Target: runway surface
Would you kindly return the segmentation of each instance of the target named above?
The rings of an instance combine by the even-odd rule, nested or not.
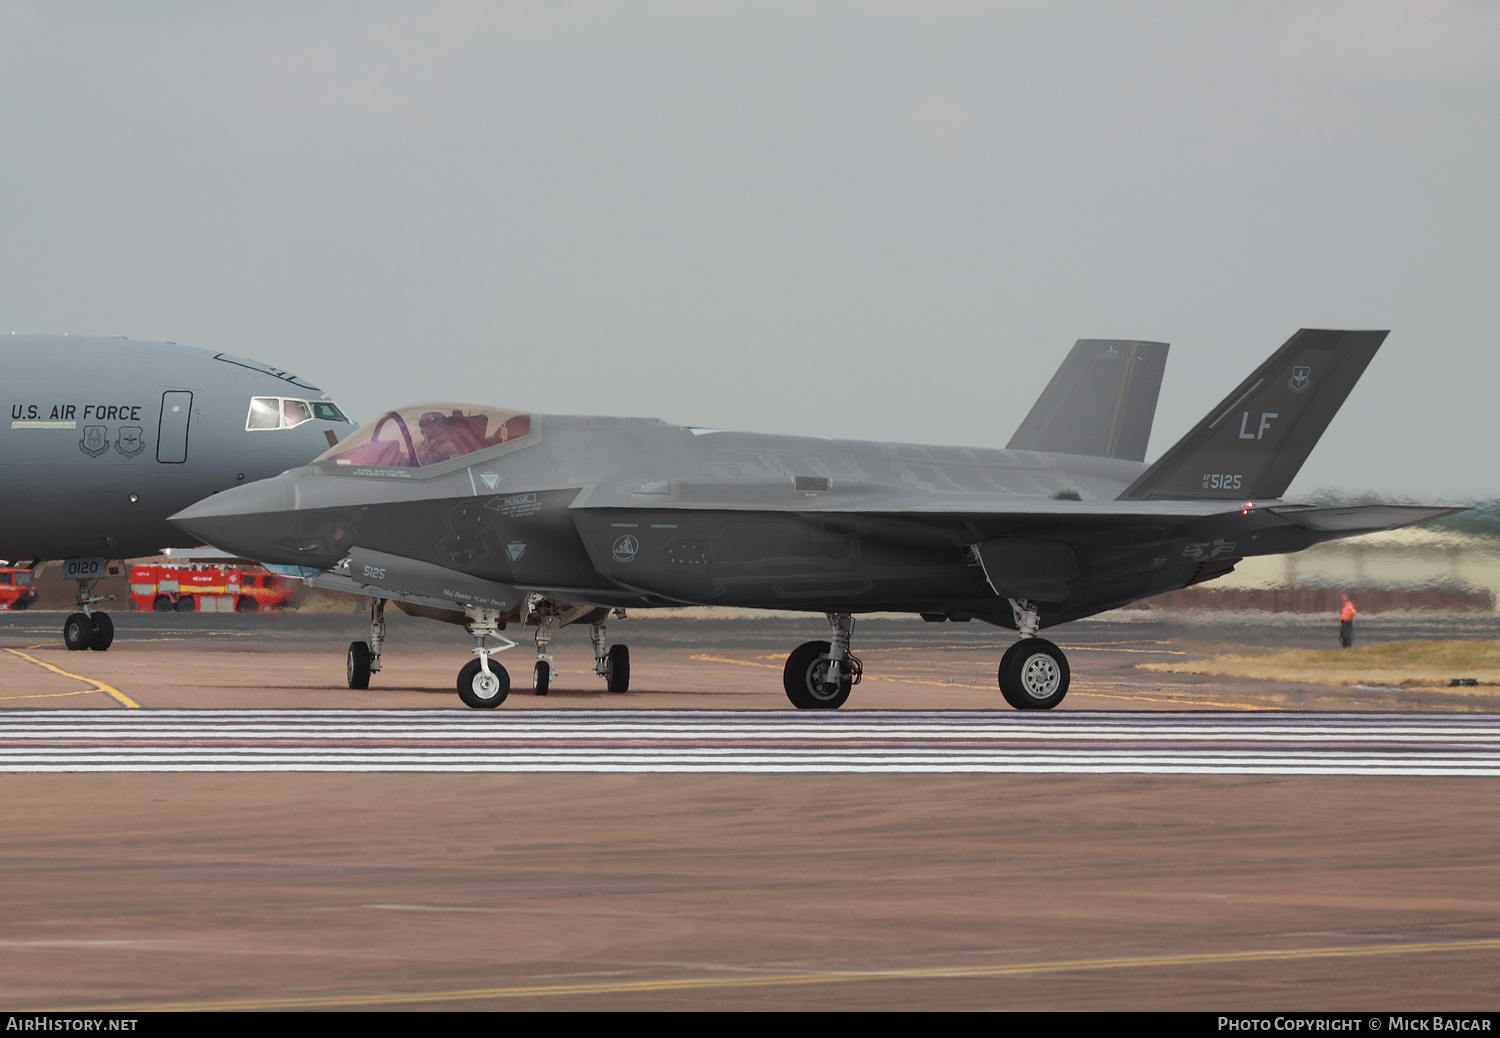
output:
[[[11,1008],[967,1009],[1494,1009],[1500,1006],[1500,829],[1493,824],[1500,696],[1495,688],[1353,687],[1144,671],[1137,664],[1264,647],[1336,645],[1326,617],[1182,619],[1129,615],[1071,624],[1057,635],[1075,663],[1069,699],[1050,715],[1015,713],[997,692],[994,667],[1012,636],[983,626],[862,618],[858,638],[867,673],[843,711],[796,712],[781,691],[785,653],[825,629],[820,617],[719,620],[634,616],[609,630],[632,647],[632,692],[603,689],[585,632],[567,629],[553,646],[560,675],[545,698],[530,693],[528,646],[514,653],[512,694],[498,711],[469,711],[453,692],[468,640],[449,626],[392,616],[384,668],[370,690],[344,687],[344,648],[369,630],[356,615],[121,614],[109,653],[67,653],[59,643],[62,615],[0,614],[0,985]],[[1363,639],[1500,637],[1500,617],[1374,617],[1359,628]]]
[[[248,710],[118,712],[51,710],[0,715],[0,772],[483,772],[814,774],[825,773],[962,774],[1350,775],[1488,777],[1500,776],[1500,717],[1334,714],[1274,716],[1196,713],[1026,715],[975,711],[872,711],[839,715],[810,715],[776,711],[570,711],[556,715],[440,711]]]

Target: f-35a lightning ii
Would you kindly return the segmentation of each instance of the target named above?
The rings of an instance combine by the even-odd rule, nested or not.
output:
[[[627,647],[605,644],[605,621],[625,608],[691,604],[804,610],[826,614],[832,635],[794,648],[784,667],[784,690],[798,708],[838,708],[862,675],[851,645],[855,614],[873,611],[911,611],[931,620],[986,621],[1021,635],[999,663],[999,690],[1018,709],[1053,709],[1069,690],[1069,667],[1063,652],[1039,630],[1223,575],[1244,557],[1297,551],[1317,542],[1426,521],[1457,509],[1389,506],[1329,509],[1286,503],[1281,496],[1384,339],[1386,331],[1300,330],[1153,465],[1142,464],[1168,348],[1160,343],[1087,340],[1078,343],[1005,450],[831,440],[686,428],[646,419],[548,416],[457,404],[426,404],[388,412],[301,469],[218,494],[172,517],[193,535],[236,554],[295,568],[314,584],[371,597],[371,639],[348,650],[348,683],[365,688],[380,664],[384,604],[465,625],[478,644],[458,679],[458,694],[469,707],[496,707],[509,693],[509,676],[490,655],[515,644],[499,633],[508,622],[536,627],[535,691],[545,693],[552,672],[547,647],[557,625],[589,623],[599,672],[612,692],[628,689]]]

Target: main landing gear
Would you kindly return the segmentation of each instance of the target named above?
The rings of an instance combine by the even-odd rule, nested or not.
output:
[[[604,678],[607,690],[612,693],[625,693],[629,690],[630,670],[629,651],[627,645],[619,644],[606,647],[606,623],[602,620],[590,626],[590,635],[595,654],[596,666],[596,674]]]
[[[797,709],[837,709],[847,700],[852,689],[862,679],[862,662],[849,651],[854,624],[851,614],[831,614],[827,615],[831,629],[832,641],[812,641],[802,644],[789,655],[784,670],[784,687],[789,700]]]
[[[93,607],[96,603],[113,600],[113,595],[96,595],[95,590],[96,579],[77,579],[77,604],[80,610],[69,615],[65,620],[63,634],[65,646],[70,651],[92,650],[105,651],[111,646],[114,636],[114,627],[110,614],[103,612],[94,612]]]
[[[368,689],[371,675],[381,669],[380,659],[385,633],[384,611],[387,599],[372,598],[370,602],[371,618],[370,638],[368,642],[356,641],[349,645],[346,668],[348,687],[352,689]]]
[[[1035,604],[1027,600],[1010,600],[1021,638],[1004,653],[998,669],[998,685],[1008,704],[1019,710],[1047,710],[1055,707],[1066,697],[1071,674],[1064,652],[1054,644],[1037,636],[1040,618]],[[802,644],[788,656],[784,670],[784,688],[791,703],[799,709],[837,709],[847,701],[853,686],[861,681],[863,663],[849,652],[855,622],[850,614],[829,614],[832,641],[812,641]]]
[[[596,673],[604,678],[608,691],[622,693],[629,689],[630,672],[629,651],[625,644],[607,645],[605,619],[624,616],[624,610],[587,607],[563,607],[538,595],[528,596],[523,610],[508,614],[492,609],[466,606],[464,626],[476,640],[475,658],[458,673],[457,690],[462,701],[471,708],[487,709],[499,706],[511,691],[510,675],[492,656],[517,645],[499,632],[507,619],[535,627],[536,661],[533,672],[533,693],[547,696],[550,683],[557,670],[548,649],[556,626],[591,619],[590,633],[596,660]],[[351,642],[347,654],[347,682],[350,689],[368,689],[372,675],[381,671],[381,653],[386,631],[383,613],[388,600],[370,599],[370,640]],[[491,639],[503,644],[491,645]]]
[[[1003,656],[998,669],[998,683],[1003,696],[1012,707],[1019,710],[1048,710],[1058,705],[1066,695],[1070,679],[1070,671],[1064,652],[1054,644],[1038,637],[1039,619],[1036,605],[1028,600],[1010,600],[1021,640],[1012,645]]]

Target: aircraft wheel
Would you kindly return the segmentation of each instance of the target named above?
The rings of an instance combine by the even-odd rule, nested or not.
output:
[[[154,598],[152,607],[154,612],[167,612],[172,611],[172,603],[170,599],[167,595],[158,595]]]
[[[190,596],[182,596],[173,604],[173,609],[177,612],[186,612],[195,611],[195,600]]]
[[[252,613],[258,611],[258,606],[255,599],[249,596],[242,595],[237,599],[236,606],[236,612],[243,613]]]
[[[508,672],[493,659],[489,661],[490,674],[486,675],[481,666],[480,660],[476,658],[463,667],[458,677],[457,688],[460,698],[469,707],[479,709],[494,708],[504,701],[509,692],[510,684]]]
[[[93,626],[93,636],[89,648],[95,651],[106,651],[112,643],[114,636],[114,626],[111,618],[106,612],[93,613],[90,619]]]
[[[69,615],[65,621],[64,628],[64,639],[66,647],[69,651],[76,651],[88,649],[95,637],[95,629],[91,619],[86,613],[78,612]]]
[[[1048,710],[1058,705],[1066,695],[1070,679],[1070,670],[1064,654],[1056,645],[1044,639],[1032,637],[1015,643],[1004,654],[998,670],[998,684],[1006,700],[1018,710]]]
[[[371,653],[368,643],[361,641],[350,642],[347,655],[346,672],[347,684],[350,689],[368,689],[371,675]]]
[[[784,669],[784,688],[791,703],[798,709],[837,709],[846,701],[852,688],[852,678],[847,672],[843,673],[837,686],[831,688],[826,680],[831,644],[826,641],[811,641],[801,645],[790,654]]]
[[[625,693],[629,690],[630,670],[628,646],[617,643],[609,648],[606,664],[606,687],[610,693]]]
[[[538,660],[535,665],[533,676],[533,690],[535,695],[544,696],[548,695],[551,673],[551,666],[544,660]]]

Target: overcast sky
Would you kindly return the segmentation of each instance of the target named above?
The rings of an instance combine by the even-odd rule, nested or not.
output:
[[[1297,327],[1392,328],[1392,335],[1291,489],[1363,488],[1441,499],[1500,496],[1500,4],[1406,0],[1276,3],[855,2],[191,3],[0,3],[0,324],[5,331],[119,334],[224,349],[286,367],[323,386],[358,420],[405,402],[463,400],[543,412],[646,415],[696,425],[855,438],[1002,446],[1077,337],[1165,339],[1173,344],[1149,456],[1155,458]]]

